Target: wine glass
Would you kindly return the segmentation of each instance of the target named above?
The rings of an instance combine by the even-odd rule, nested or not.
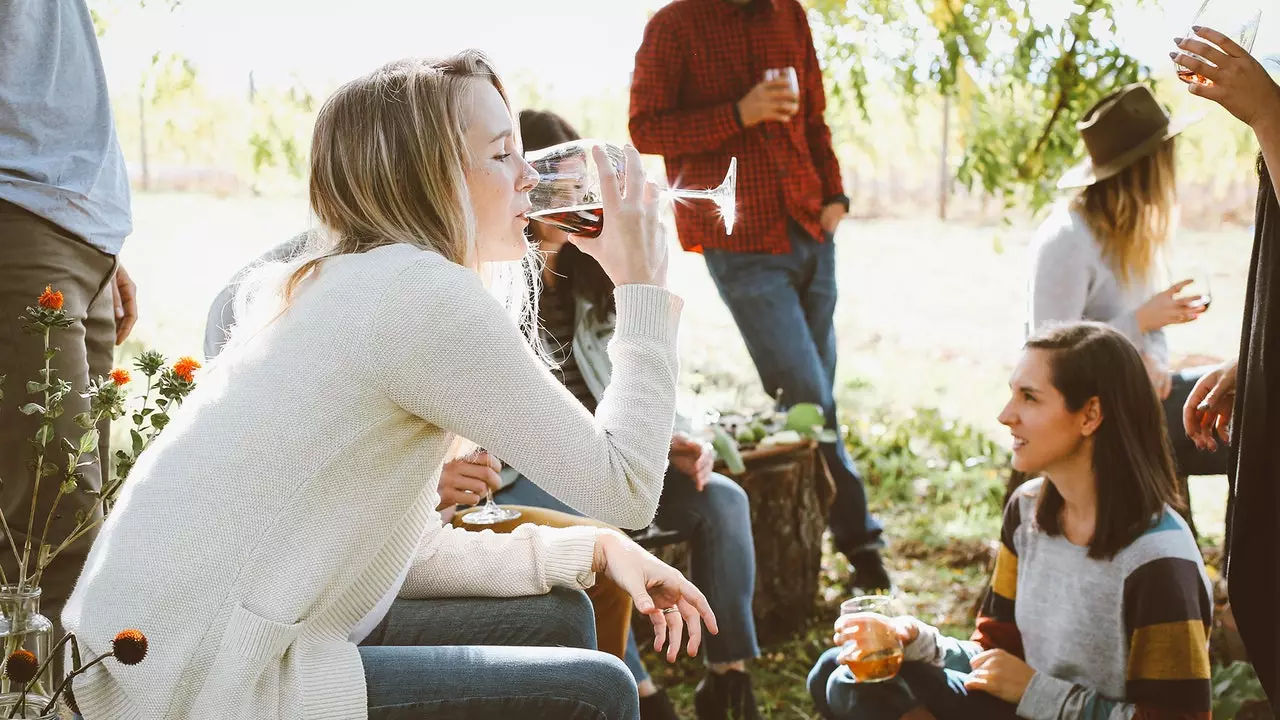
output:
[[[590,157],[592,147],[599,146],[604,150],[621,184],[624,180],[625,158],[622,148],[614,144],[596,140],[585,139],[564,143],[530,153],[525,158],[539,174],[539,183],[530,193],[531,209],[528,214],[529,219],[549,224],[571,234],[592,237],[598,236],[603,228],[604,214],[597,167]],[[727,234],[731,234],[736,218],[736,158],[731,158],[727,174],[719,187],[712,189],[664,188],[662,196],[690,200],[709,200],[715,203],[724,222]]]
[[[1209,275],[1203,272],[1199,272],[1186,276],[1193,281],[1183,289],[1182,293],[1193,296],[1199,296],[1196,300],[1191,303],[1192,307],[1206,310],[1210,307],[1212,299],[1212,290]]]
[[[858,619],[856,634],[842,645],[838,660],[847,667],[858,683],[874,683],[889,680],[896,676],[903,662],[904,647],[890,618],[904,614],[898,601],[889,595],[871,595],[856,597],[843,601],[840,608],[842,617],[851,616]]]
[[[492,488],[486,488],[485,502],[476,510],[462,515],[461,522],[468,525],[493,525],[518,519],[522,516],[520,511],[502,507],[493,502]]]
[[[1247,53],[1252,51],[1263,9],[1262,3],[1257,0],[1204,0],[1183,37],[1193,37],[1220,50],[1217,45],[1201,37],[1195,35],[1192,28],[1197,26],[1211,28],[1233,39]],[[1176,65],[1178,78],[1185,82],[1212,86],[1212,81],[1180,65]],[[1182,50],[1188,55],[1210,65],[1215,65],[1201,56]]]

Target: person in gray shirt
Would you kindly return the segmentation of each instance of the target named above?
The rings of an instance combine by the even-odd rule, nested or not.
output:
[[[1180,294],[1190,281],[1183,279],[1158,292],[1152,282],[1176,225],[1175,137],[1188,123],[1170,119],[1144,84],[1132,84],[1103,99],[1085,114],[1078,127],[1090,156],[1065,176],[1058,185],[1079,191],[1070,201],[1059,206],[1041,226],[1031,247],[1032,269],[1029,285],[1028,335],[1055,323],[1089,320],[1107,323],[1125,335],[1141,351],[1155,389],[1164,406],[1169,439],[1173,448],[1184,504],[1188,501],[1186,475],[1225,474],[1227,452],[1199,450],[1181,429],[1182,406],[1198,379],[1213,368],[1200,367],[1171,372],[1164,327],[1196,320],[1208,306],[1203,296]]]
[[[63,307],[74,324],[54,331],[50,342],[60,350],[52,362],[57,377],[73,385],[54,428],[58,436],[75,440],[82,432],[73,419],[89,405],[80,395],[92,377],[110,373],[114,346],[124,341],[136,320],[133,283],[116,258],[131,227],[128,178],[114,127],[103,66],[90,13],[84,0],[0,0],[0,329],[0,376],[7,376],[0,413],[0,503],[19,547],[27,538],[34,483],[29,465],[39,418],[21,414],[18,407],[44,398],[27,396],[25,382],[37,379],[44,362],[41,338],[23,332],[20,318],[48,286],[62,294]],[[56,623],[93,539],[92,532],[60,554],[43,575],[41,610]],[[89,510],[92,498],[81,492],[63,497],[48,539],[65,539],[79,510]],[[34,532],[40,532],[60,483],[42,482]],[[85,484],[98,489],[105,472],[95,465],[79,468]],[[8,552],[0,553],[7,578],[16,577],[16,562]],[[102,458],[110,457],[105,424],[100,444]]]

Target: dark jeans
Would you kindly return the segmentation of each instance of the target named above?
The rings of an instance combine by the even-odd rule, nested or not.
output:
[[[974,648],[964,648],[959,642],[943,640],[944,646],[950,645],[945,654],[945,664],[941,668],[922,663],[908,662],[903,664],[897,677],[888,681],[869,684],[856,682],[848,669],[838,662],[839,648],[832,648],[823,655],[808,676],[808,688],[821,716],[827,720],[897,720],[906,712],[920,706],[926,707],[937,720],[1015,720],[1015,706],[985,693],[968,691],[963,684],[971,668],[968,661]]]
[[[781,388],[783,404],[787,406],[806,401],[823,407],[828,427],[839,428],[834,392],[837,352],[834,319],[837,295],[834,242],[816,242],[794,223],[791,227],[792,251],[786,254],[739,253],[710,249],[705,251],[706,265],[741,334],[766,391],[773,396]],[[858,551],[882,547],[881,526],[869,513],[864,485],[841,441],[820,446],[835,483],[837,493],[828,519],[837,549],[847,556]]]
[[[595,631],[591,605],[583,592],[556,587],[548,595],[513,598],[465,598],[395,601],[385,619],[358,648],[365,671],[370,720],[509,720],[513,718],[548,720],[639,720],[638,696],[634,680],[618,658],[595,650]]]
[[[661,527],[690,535],[691,580],[705,594],[720,627],[717,635],[703,634],[704,656],[709,663],[725,663],[754,658],[759,654],[752,610],[755,573],[755,557],[747,496],[741,487],[727,478],[715,473],[702,492],[698,492],[691,478],[673,469],[668,469],[656,518]],[[577,515],[581,514],[558,500],[526,478],[521,478],[494,495],[496,502],[548,508]],[[638,683],[649,678],[642,664],[632,632],[625,653],[625,661]]]

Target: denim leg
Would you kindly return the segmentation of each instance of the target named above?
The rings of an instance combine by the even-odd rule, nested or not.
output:
[[[827,720],[898,720],[903,714],[919,705],[911,690],[901,678],[875,684],[859,684],[854,681],[848,670],[838,662],[839,648],[832,648],[823,654],[808,675],[807,686],[821,717]]]
[[[459,646],[360,647],[359,651],[365,670],[370,720],[509,720],[513,718],[545,720],[637,720],[639,716],[638,696],[632,676],[617,658],[597,651],[574,648]]]
[[[595,623],[591,604],[584,591],[555,586],[548,594],[508,598],[441,598],[418,600],[396,599],[386,616],[364,641],[361,646],[460,646],[464,645],[573,647],[588,649],[596,649]]]
[[[505,720],[509,716],[593,720],[638,717],[638,698],[631,675],[617,658],[590,649],[596,645],[591,604],[581,591],[558,588],[544,596],[517,598],[470,598],[396,601],[384,622],[359,649],[365,670],[371,720],[415,720],[419,718],[475,718]]]
[[[709,250],[704,254],[709,273],[733,316],[766,391],[772,394],[781,388],[784,406],[807,401],[821,406],[834,428],[836,413],[832,383],[835,364],[834,331],[830,319],[822,320],[819,316],[834,311],[834,295],[827,295],[828,280],[833,284],[834,257],[819,274],[814,263],[815,241],[794,238],[791,254],[739,253]],[[881,546],[881,526],[870,516],[864,486],[841,442],[822,445],[821,450],[835,480],[837,493],[830,513],[830,524],[837,548],[846,554]],[[822,339],[813,336],[815,326],[823,333]]]
[[[512,483],[494,494],[494,501],[499,504],[522,505],[549,509],[585,517],[585,515],[562,502],[527,478],[521,475]]]
[[[966,662],[964,671],[912,662],[904,663],[895,679],[879,683],[856,683],[849,670],[838,663],[839,648],[832,648],[822,656],[808,676],[808,688],[821,715],[829,720],[896,720],[914,707],[925,706],[937,720],[969,720],[976,717],[985,720],[1012,720],[1016,719],[1015,706],[982,692],[970,692],[964,686],[968,669]]]
[[[691,580],[706,596],[716,615],[720,631],[718,635],[703,634],[706,661],[713,663],[726,663],[755,658],[759,653],[752,607],[756,569],[749,503],[746,493],[738,484],[716,473],[699,493],[692,479],[679,471],[668,470],[657,516],[659,526],[691,535]]]

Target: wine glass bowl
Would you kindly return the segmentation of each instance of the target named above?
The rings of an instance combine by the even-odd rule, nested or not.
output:
[[[569,233],[589,237],[597,237],[603,229],[604,214],[600,184],[599,169],[590,157],[592,148],[598,146],[603,149],[621,186],[625,180],[625,154],[618,145],[597,140],[584,139],[567,142],[529,153],[526,158],[538,174],[539,182],[530,192],[531,209],[528,214],[529,219],[547,224]],[[710,189],[664,188],[662,196],[683,200],[710,200],[716,205],[725,224],[727,234],[731,234],[736,220],[736,158],[732,158],[725,179],[718,188]]]
[[[1195,34],[1193,27],[1204,27],[1213,29],[1231,38],[1248,54],[1252,51],[1263,9],[1262,3],[1255,0],[1204,0],[1183,36],[1196,39],[1220,50],[1217,45]],[[1199,74],[1176,63],[1177,76],[1182,82],[1212,85],[1211,81]],[[1210,65],[1214,63],[1194,53],[1184,50],[1185,54]]]
[[[896,676],[904,659],[903,645],[891,618],[902,614],[899,605],[891,596],[883,595],[854,597],[841,603],[841,616],[854,618],[857,624],[850,626],[854,631],[852,637],[847,637],[839,654],[839,662],[847,667],[858,683],[873,683],[886,681]]]

